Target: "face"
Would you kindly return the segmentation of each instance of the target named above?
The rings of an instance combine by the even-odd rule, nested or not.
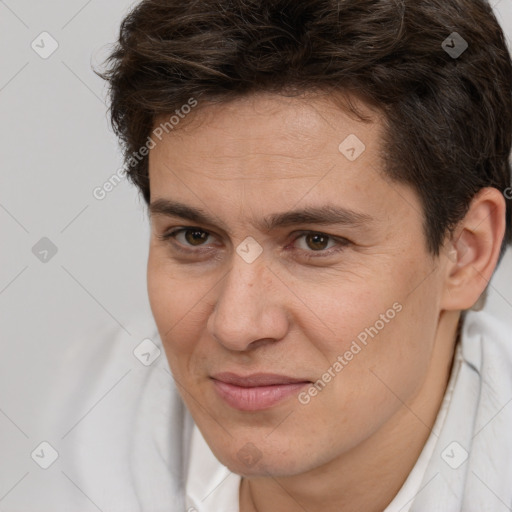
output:
[[[199,109],[179,129],[169,133],[151,150],[149,160],[152,229],[148,267],[148,290],[153,313],[178,390],[216,458],[235,472],[246,476],[298,474],[323,466],[363,445],[396,420],[402,403],[412,402],[424,384],[435,343],[442,284],[441,272],[426,248],[421,204],[413,189],[386,179],[379,155],[384,124],[378,114],[359,102],[359,108],[374,117],[372,123],[362,123],[326,97],[284,97],[262,94]]]

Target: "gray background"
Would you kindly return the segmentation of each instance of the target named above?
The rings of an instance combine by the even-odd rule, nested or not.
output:
[[[2,240],[0,275],[0,510],[8,510],[22,493],[30,492],[30,474],[41,471],[30,458],[30,453],[43,440],[57,434],[45,430],[43,416],[57,413],[63,405],[52,387],[87,363],[111,332],[120,331],[125,348],[125,359],[112,362],[106,381],[117,386],[127,369],[143,367],[131,352],[139,343],[153,334],[145,282],[145,268],[149,232],[143,203],[134,188],[124,180],[101,201],[94,197],[93,190],[103,185],[121,166],[121,155],[107,121],[104,83],[91,71],[91,66],[100,64],[117,35],[120,21],[134,3],[121,0],[72,0],[47,2],[9,0],[0,2],[0,45],[2,57],[0,79],[0,221]],[[487,308],[495,312],[512,324],[512,255],[509,251],[493,281]],[[493,1],[500,20],[512,42],[512,0]],[[58,49],[46,60],[31,48],[32,40],[38,42],[41,51],[51,49],[51,41],[38,36],[46,30],[58,43]],[[55,255],[50,251],[43,262],[45,242],[39,242],[45,236],[58,249]],[[111,389],[106,384],[104,389],[95,388],[91,406]],[[38,242],[43,244],[36,253],[32,249]]]

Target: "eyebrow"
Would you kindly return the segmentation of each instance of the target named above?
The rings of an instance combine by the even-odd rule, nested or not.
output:
[[[258,227],[263,231],[267,230],[270,231],[277,228],[305,224],[332,225],[338,224],[348,226],[359,226],[372,221],[373,217],[365,213],[355,211],[330,205],[325,205],[320,207],[307,207],[302,209],[273,214],[265,218],[260,222]],[[166,199],[157,199],[149,205],[150,216],[157,215],[182,218],[203,225],[216,226],[216,219],[208,214],[204,210]]]

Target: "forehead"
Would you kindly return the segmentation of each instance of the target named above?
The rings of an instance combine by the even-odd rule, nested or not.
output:
[[[267,93],[260,93],[222,103],[213,104],[203,103],[168,133],[164,131],[154,149],[150,150],[149,165],[150,174],[156,174],[162,163],[194,172],[198,170],[198,161],[202,161],[201,172],[207,177],[211,168],[216,179],[228,179],[243,175],[247,177],[271,179],[274,169],[280,178],[309,174],[313,175],[326,170],[333,165],[347,164],[348,167],[355,168],[364,161],[373,167],[380,167],[378,156],[383,125],[381,113],[354,96],[345,97],[322,94],[306,94],[294,97],[288,97]],[[350,110],[349,103],[367,118],[362,122]],[[163,126],[167,117],[162,115],[154,122],[154,129]]]

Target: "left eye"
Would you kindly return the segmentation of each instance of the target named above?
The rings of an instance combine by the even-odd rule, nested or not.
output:
[[[315,252],[321,252],[336,246],[336,242],[331,236],[321,233],[312,232],[300,235],[295,241],[300,240],[304,242],[299,248],[303,250],[311,250]],[[330,242],[333,245],[329,245]]]

